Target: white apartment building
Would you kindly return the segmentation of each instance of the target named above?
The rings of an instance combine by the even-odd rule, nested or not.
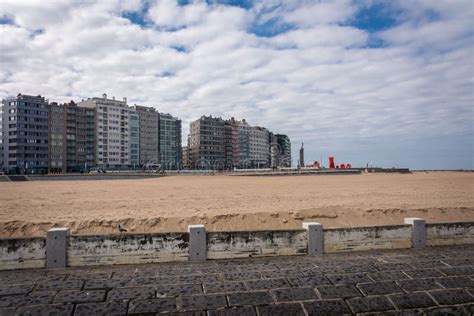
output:
[[[132,160],[130,138],[131,134],[130,129],[130,109],[127,104],[127,100],[125,97],[123,101],[115,100],[115,96],[111,99],[107,99],[107,95],[103,94],[103,98],[93,97],[78,103],[78,106],[96,108],[96,162],[97,166],[114,169],[127,168],[133,165]]]
[[[269,167],[270,163],[270,153],[269,132],[266,128],[260,127],[250,127],[249,136],[249,148],[250,160],[252,167],[257,168],[262,168]]]

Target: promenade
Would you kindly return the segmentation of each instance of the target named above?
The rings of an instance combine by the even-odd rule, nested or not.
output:
[[[474,246],[453,246],[449,247],[433,247],[418,251],[413,250],[377,251],[340,254],[329,254],[319,257],[302,256],[233,260],[208,261],[200,263],[172,263],[102,267],[0,271],[0,315],[42,315],[52,312],[62,315],[84,315],[109,314],[126,315],[167,313],[171,315],[308,315],[374,313],[397,314],[401,311],[408,311],[412,314],[445,314],[466,315],[474,313]]]

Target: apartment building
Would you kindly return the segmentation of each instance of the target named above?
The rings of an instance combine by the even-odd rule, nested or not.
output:
[[[276,134],[275,137],[276,137],[279,149],[279,154],[277,159],[277,163],[279,167],[291,167],[292,162],[291,155],[291,143],[290,139],[287,135],[281,134]]]
[[[138,113],[139,117],[139,147],[140,165],[151,164],[157,164],[160,162],[159,149],[159,114],[155,108],[151,107],[139,106],[136,105],[132,108]]]
[[[3,110],[3,103],[1,103],[0,106],[0,171],[3,171],[4,169],[3,150]]]
[[[250,128],[249,146],[250,158],[250,164],[252,168],[266,168],[270,167],[270,145],[269,141],[270,139],[269,130],[262,127],[255,126]]]
[[[225,121],[221,118],[215,118],[211,116],[203,116],[195,121],[191,122],[190,126],[189,143],[189,155],[190,163],[192,168],[207,169],[214,169],[221,170],[225,168]]]
[[[3,167],[7,172],[18,173],[44,173],[48,171],[48,140],[49,136],[48,127],[48,100],[41,96],[19,95],[15,97],[10,97],[2,100],[2,134],[3,156]]]
[[[159,153],[161,166],[166,170],[173,170],[181,168],[182,150],[181,127],[181,120],[166,113],[159,113]]]
[[[237,168],[250,168],[251,164],[250,157],[250,130],[251,126],[247,123],[245,119],[241,119],[243,120],[238,123],[238,144],[239,142],[238,149],[238,159]]]
[[[129,140],[130,150],[130,165],[135,169],[140,166],[140,123],[139,114],[134,110],[130,108],[129,115],[129,124],[130,136]]]
[[[95,166],[95,108],[80,107],[72,101],[63,105],[55,102],[49,104],[49,172],[53,173],[72,172],[81,172],[86,171],[90,168]]]
[[[108,99],[106,94],[103,94],[102,98],[98,97],[90,98],[78,103],[78,106],[92,108],[96,109],[96,165],[100,167],[114,169],[126,169],[133,167],[132,160],[130,137],[130,109],[127,104],[127,100],[125,97],[123,101],[115,100],[115,97]]]

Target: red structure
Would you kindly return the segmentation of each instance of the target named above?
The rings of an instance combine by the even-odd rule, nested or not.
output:
[[[334,157],[329,157],[329,168],[331,169],[335,169]]]
[[[341,169],[345,169],[346,167],[346,165],[345,164],[341,164],[340,167]]]

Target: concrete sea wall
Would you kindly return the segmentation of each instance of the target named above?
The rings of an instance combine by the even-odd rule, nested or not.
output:
[[[296,230],[221,232],[206,232],[202,225],[195,225],[201,234],[199,238],[192,231],[184,233],[147,233],[142,234],[130,233],[106,235],[69,235],[68,230],[56,230],[54,236],[40,237],[16,239],[14,238],[0,239],[0,270],[54,267],[60,262],[65,262],[65,266],[85,266],[183,261],[293,255],[320,255],[324,253],[358,251],[381,249],[421,248],[427,246],[436,246],[474,243],[474,222],[434,223],[427,224],[421,219],[405,219],[407,224],[397,225],[342,228],[324,228],[318,223],[305,223],[304,229]],[[58,239],[64,238],[65,243],[58,243]]]

